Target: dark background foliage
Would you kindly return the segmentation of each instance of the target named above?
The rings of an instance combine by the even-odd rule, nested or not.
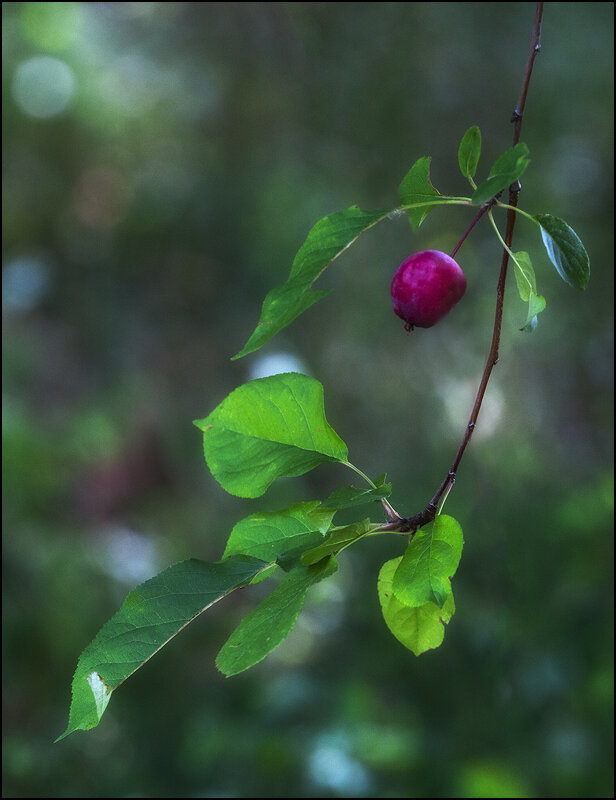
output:
[[[479,124],[485,145],[479,175],[511,143],[510,121],[528,51],[534,3],[3,3],[4,248],[3,252],[4,796],[387,797],[604,797],[612,795],[612,347],[613,3],[549,3],[522,131],[533,161],[523,180],[522,208],[561,215],[579,233],[590,254],[593,277],[585,294],[564,285],[546,259],[534,227],[519,219],[514,248],[530,250],[548,306],[534,335],[518,332],[526,313],[509,281],[501,353],[479,421],[446,510],[464,526],[466,545],[454,586],[458,608],[441,648],[416,659],[387,632],[378,605],[375,580],[382,562],[401,553],[398,537],[367,542],[342,557],[339,574],[317,588],[290,639],[254,670],[226,681],[215,669],[214,656],[238,620],[262,596],[263,585],[236,593],[192,625],[116,692],[99,729],[52,744],[67,722],[70,678],[79,654],[133,586],[171,563],[192,556],[216,561],[233,524],[248,513],[326,495],[351,479],[340,466],[323,467],[300,479],[279,481],[263,499],[244,502],[226,495],[206,471],[193,419],[203,417],[236,385],[279,367],[302,369],[324,383],[328,420],[349,445],[352,460],[373,477],[387,470],[398,510],[410,515],[423,508],[449,466],[465,425],[489,344],[500,252],[486,219],[458,253],[469,283],[465,300],[435,328],[408,336],[390,308],[389,282],[402,258],[422,248],[451,251],[472,218],[461,208],[435,210],[415,235],[402,217],[367,233],[320,281],[335,291],[256,355],[231,363],[256,323],[263,295],[286,278],[294,254],[315,220],[342,207],[393,207],[399,181],[416,157],[431,154],[433,184],[446,193],[466,191],[455,160],[458,142],[468,126]]]

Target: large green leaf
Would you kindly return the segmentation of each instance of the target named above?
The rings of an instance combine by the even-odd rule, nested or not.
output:
[[[393,590],[398,600],[410,607],[419,607],[431,601],[442,608],[450,592],[449,578],[453,576],[459,563],[463,544],[462,529],[454,518],[444,515],[438,515],[435,520],[418,531],[411,541],[396,571],[393,581]]]
[[[540,224],[543,242],[549,257],[562,279],[575,288],[584,290],[589,282],[590,274],[590,267],[589,256],[577,234],[564,220],[549,214],[534,215],[534,219]]]
[[[360,234],[387,217],[391,210],[362,211],[356,205],[347,209],[327,216],[316,223],[310,231],[307,238],[295,257],[288,280],[284,285],[270,291],[264,301],[259,322],[243,349],[232,358],[237,359],[258,349],[277,333],[289,324],[300,314],[321,298],[327,295],[328,291],[314,291],[309,288],[327,266],[356,240]]]
[[[305,549],[314,547],[324,540],[336,510],[322,507],[319,501],[311,501],[297,504],[278,512],[260,512],[249,516],[237,523],[230,534],[224,554],[225,558],[234,554],[244,554],[268,561],[273,561],[289,552],[301,547]]]
[[[194,422],[204,433],[204,453],[209,469],[225,490],[240,497],[253,498],[262,495],[274,480],[280,476],[300,476],[323,462],[346,462],[348,452],[345,444],[330,426],[325,417],[322,385],[314,379],[298,373],[285,373],[251,381],[237,388],[206,418]]]
[[[134,589],[128,596],[119,610],[100,630],[94,639],[81,654],[72,683],[72,698],[68,727],[56,742],[77,730],[88,730],[98,725],[114,690],[198,615],[233,590],[248,583],[261,571],[267,567],[267,563],[249,556],[235,556],[220,562],[208,563],[192,559],[174,565]]]
[[[428,650],[440,646],[444,638],[444,628],[456,611],[451,586],[441,609],[435,603],[429,602],[419,607],[409,607],[398,600],[393,591],[393,579],[403,557],[399,557],[385,563],[380,571],[378,581],[378,593],[384,619],[391,632],[400,642],[417,656]]]
[[[478,126],[473,126],[466,131],[462,139],[459,147],[458,156],[459,165],[463,176],[467,178],[473,178],[475,175],[481,151],[481,134]]]
[[[474,203],[484,203],[514,183],[524,172],[530,163],[528,146],[523,143],[519,143],[508,150],[496,160],[491,169],[487,180],[479,184],[474,193],[472,199]]]
[[[337,567],[336,560],[332,558],[327,561],[308,567],[300,564],[290,571],[276,589],[240,622],[220,651],[216,660],[217,668],[227,676],[234,675],[247,669],[263,659],[286,638],[296,622],[303,605],[307,591],[313,585],[336,571]]]

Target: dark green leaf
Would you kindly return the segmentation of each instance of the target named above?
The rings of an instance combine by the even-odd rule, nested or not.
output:
[[[80,656],[72,685],[72,698],[68,728],[56,741],[77,730],[88,730],[98,725],[114,690],[198,615],[233,590],[248,583],[261,571],[267,567],[267,563],[247,556],[235,556],[221,562],[207,563],[193,559],[175,564],[133,590],[118,611],[102,628]]]
[[[409,607],[419,607],[431,601],[441,609],[450,592],[449,578],[454,575],[460,559],[463,543],[462,529],[454,518],[444,515],[438,515],[435,520],[418,531],[411,541],[397,569],[393,579],[393,588],[397,599]]]
[[[225,490],[240,497],[257,497],[264,493],[277,477],[302,475],[322,462],[346,462],[348,452],[345,444],[326,421],[324,409],[323,388],[315,379],[296,373],[286,373],[254,380],[237,388],[206,418],[193,423],[204,432],[204,453],[209,469]]]
[[[303,553],[301,557],[302,563],[309,565],[316,564],[327,556],[339,553],[343,549],[358,540],[375,527],[368,518],[360,522],[334,529],[327,541]]]
[[[523,143],[519,143],[508,150],[495,162],[490,171],[488,179],[480,184],[475,191],[472,198],[474,203],[484,203],[508,187],[521,177],[530,162],[528,147]]]
[[[588,255],[580,239],[573,229],[563,220],[550,214],[534,215],[534,219],[541,225],[542,239],[549,257],[562,279],[575,288],[583,290],[587,287],[590,276],[590,264]]]
[[[249,516],[237,523],[230,534],[224,554],[225,558],[231,555],[241,553],[268,561],[274,561],[280,556],[302,546],[304,550],[323,542],[336,510],[323,508],[318,500],[297,504],[278,512],[260,512]]]
[[[400,184],[398,191],[400,200],[402,205],[408,205],[428,203],[434,202],[434,206],[440,203],[436,198],[441,198],[440,194],[430,182],[430,167],[431,157],[424,157],[417,160],[412,166]],[[416,230],[418,229],[433,206],[424,206],[416,208],[407,209],[407,213],[412,226]]]
[[[227,676],[234,675],[247,669],[263,659],[286,638],[296,622],[304,602],[307,591],[311,586],[334,573],[338,566],[333,558],[314,566],[308,567],[299,565],[288,573],[276,589],[240,622],[220,651],[216,660],[217,668]]]
[[[445,626],[456,611],[449,581],[448,593],[440,609],[435,603],[429,602],[417,607],[409,607],[398,600],[393,591],[393,579],[403,557],[399,557],[385,563],[380,571],[378,581],[378,593],[384,619],[391,632],[400,642],[417,656],[428,650],[438,647],[443,642]]]
[[[381,211],[362,212],[356,205],[348,209],[327,216],[316,223],[310,231],[307,238],[295,257],[289,278],[285,284],[269,292],[264,301],[259,322],[243,349],[232,358],[237,359],[258,349],[277,333],[289,324],[300,314],[321,298],[327,295],[328,291],[310,291],[311,285],[329,264],[354,242],[360,234],[387,217],[390,211]]]
[[[481,152],[481,135],[479,127],[473,126],[467,130],[462,139],[459,147],[458,156],[459,165],[463,176],[467,178],[474,178]]]

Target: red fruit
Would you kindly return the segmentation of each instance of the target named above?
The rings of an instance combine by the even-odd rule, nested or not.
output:
[[[429,250],[414,254],[405,260],[396,271],[391,286],[391,294],[395,313],[405,321],[407,329],[411,329],[415,326],[425,328],[431,327],[450,311],[462,297],[466,289],[466,279],[462,270],[454,259],[440,251]]]

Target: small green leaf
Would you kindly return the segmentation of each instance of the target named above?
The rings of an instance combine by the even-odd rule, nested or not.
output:
[[[56,742],[77,730],[88,730],[98,725],[114,690],[198,615],[233,590],[248,583],[267,566],[266,562],[245,556],[235,556],[221,562],[208,563],[192,559],[174,565],[134,589],[117,612],[100,630],[94,639],[81,654],[72,683],[72,698],[68,727]]]
[[[250,581],[250,585],[254,585],[261,582],[269,579],[275,575],[278,571],[279,564],[275,563],[271,563],[268,567],[258,574]]]
[[[410,169],[399,185],[398,193],[402,205],[420,204],[434,201],[442,195],[435,189],[430,180],[430,167],[431,157],[424,157],[417,160]],[[413,229],[417,230],[431,209],[431,205],[406,210]],[[436,201],[433,205],[438,205],[440,201]]]
[[[409,607],[398,600],[393,591],[393,580],[403,556],[384,563],[380,571],[378,581],[378,593],[384,619],[392,634],[406,647],[418,656],[426,651],[440,646],[444,638],[445,627],[455,612],[455,606],[450,584],[448,594],[441,608],[432,602],[416,607]]]
[[[307,238],[295,257],[288,280],[283,286],[271,290],[264,300],[259,322],[243,349],[232,358],[237,359],[257,350],[310,306],[327,295],[329,291],[311,291],[310,287],[324,270],[365,231],[387,217],[390,211],[362,211],[356,205],[347,209],[327,216],[317,222],[310,231]]]
[[[391,483],[385,483],[385,476],[381,476],[382,480],[380,483],[378,477],[375,483],[376,488],[367,487],[357,488],[353,486],[346,486],[332,492],[329,496],[323,503],[323,507],[339,510],[345,508],[360,506],[372,502],[377,502],[383,498],[388,497],[391,493]]]
[[[300,560],[306,565],[311,565],[317,563],[327,556],[336,554],[362,537],[375,527],[368,518],[362,521],[338,528],[333,529],[330,536],[327,541],[303,553]]]
[[[546,307],[546,302],[544,297],[531,292],[529,299],[529,307],[526,321],[520,330],[526,332],[531,332],[536,329],[538,321],[537,317]]]
[[[577,234],[564,220],[549,214],[534,215],[534,219],[540,224],[543,242],[549,257],[562,279],[570,285],[581,290],[586,289],[590,276],[590,264],[588,254]]]
[[[536,278],[529,254],[523,250],[514,254],[513,263],[517,287],[521,298],[525,303],[529,300],[531,293],[536,293]]]
[[[450,592],[449,579],[454,575],[460,559],[463,543],[462,529],[454,518],[444,515],[438,515],[433,522],[420,529],[411,540],[393,579],[393,589],[398,600],[410,607],[419,607],[431,601],[441,609]]]
[[[473,126],[467,130],[462,139],[459,147],[458,158],[460,169],[463,176],[467,178],[472,179],[475,175],[481,151],[481,134],[478,126]]]
[[[300,565],[291,570],[269,596],[264,600],[240,622],[218,654],[216,664],[219,670],[229,677],[245,670],[262,660],[287,637],[296,622],[303,605],[307,591],[311,586],[334,573],[338,567],[334,558],[311,567]]]
[[[240,497],[253,498],[262,495],[276,478],[283,476],[300,476],[323,462],[345,462],[348,454],[346,445],[329,425],[325,417],[322,385],[314,379],[298,373],[284,373],[252,381],[237,388],[206,418],[193,423],[203,431],[205,459],[212,474],[225,490]]]
[[[473,203],[484,203],[508,187],[520,178],[530,163],[528,156],[529,152],[527,145],[523,143],[519,143],[499,157],[492,167],[487,180],[479,184],[472,197]]]
[[[319,500],[297,504],[278,512],[259,512],[245,518],[236,524],[230,534],[223,557],[241,553],[268,561],[274,561],[279,557],[300,547],[307,548],[314,547],[324,540],[336,510],[322,508]]]
[[[535,330],[537,326],[537,315],[545,309],[546,305],[545,298],[537,294],[535,273],[528,253],[521,251],[513,254],[513,263],[517,287],[521,299],[529,304],[527,318],[520,331],[531,332]]]

